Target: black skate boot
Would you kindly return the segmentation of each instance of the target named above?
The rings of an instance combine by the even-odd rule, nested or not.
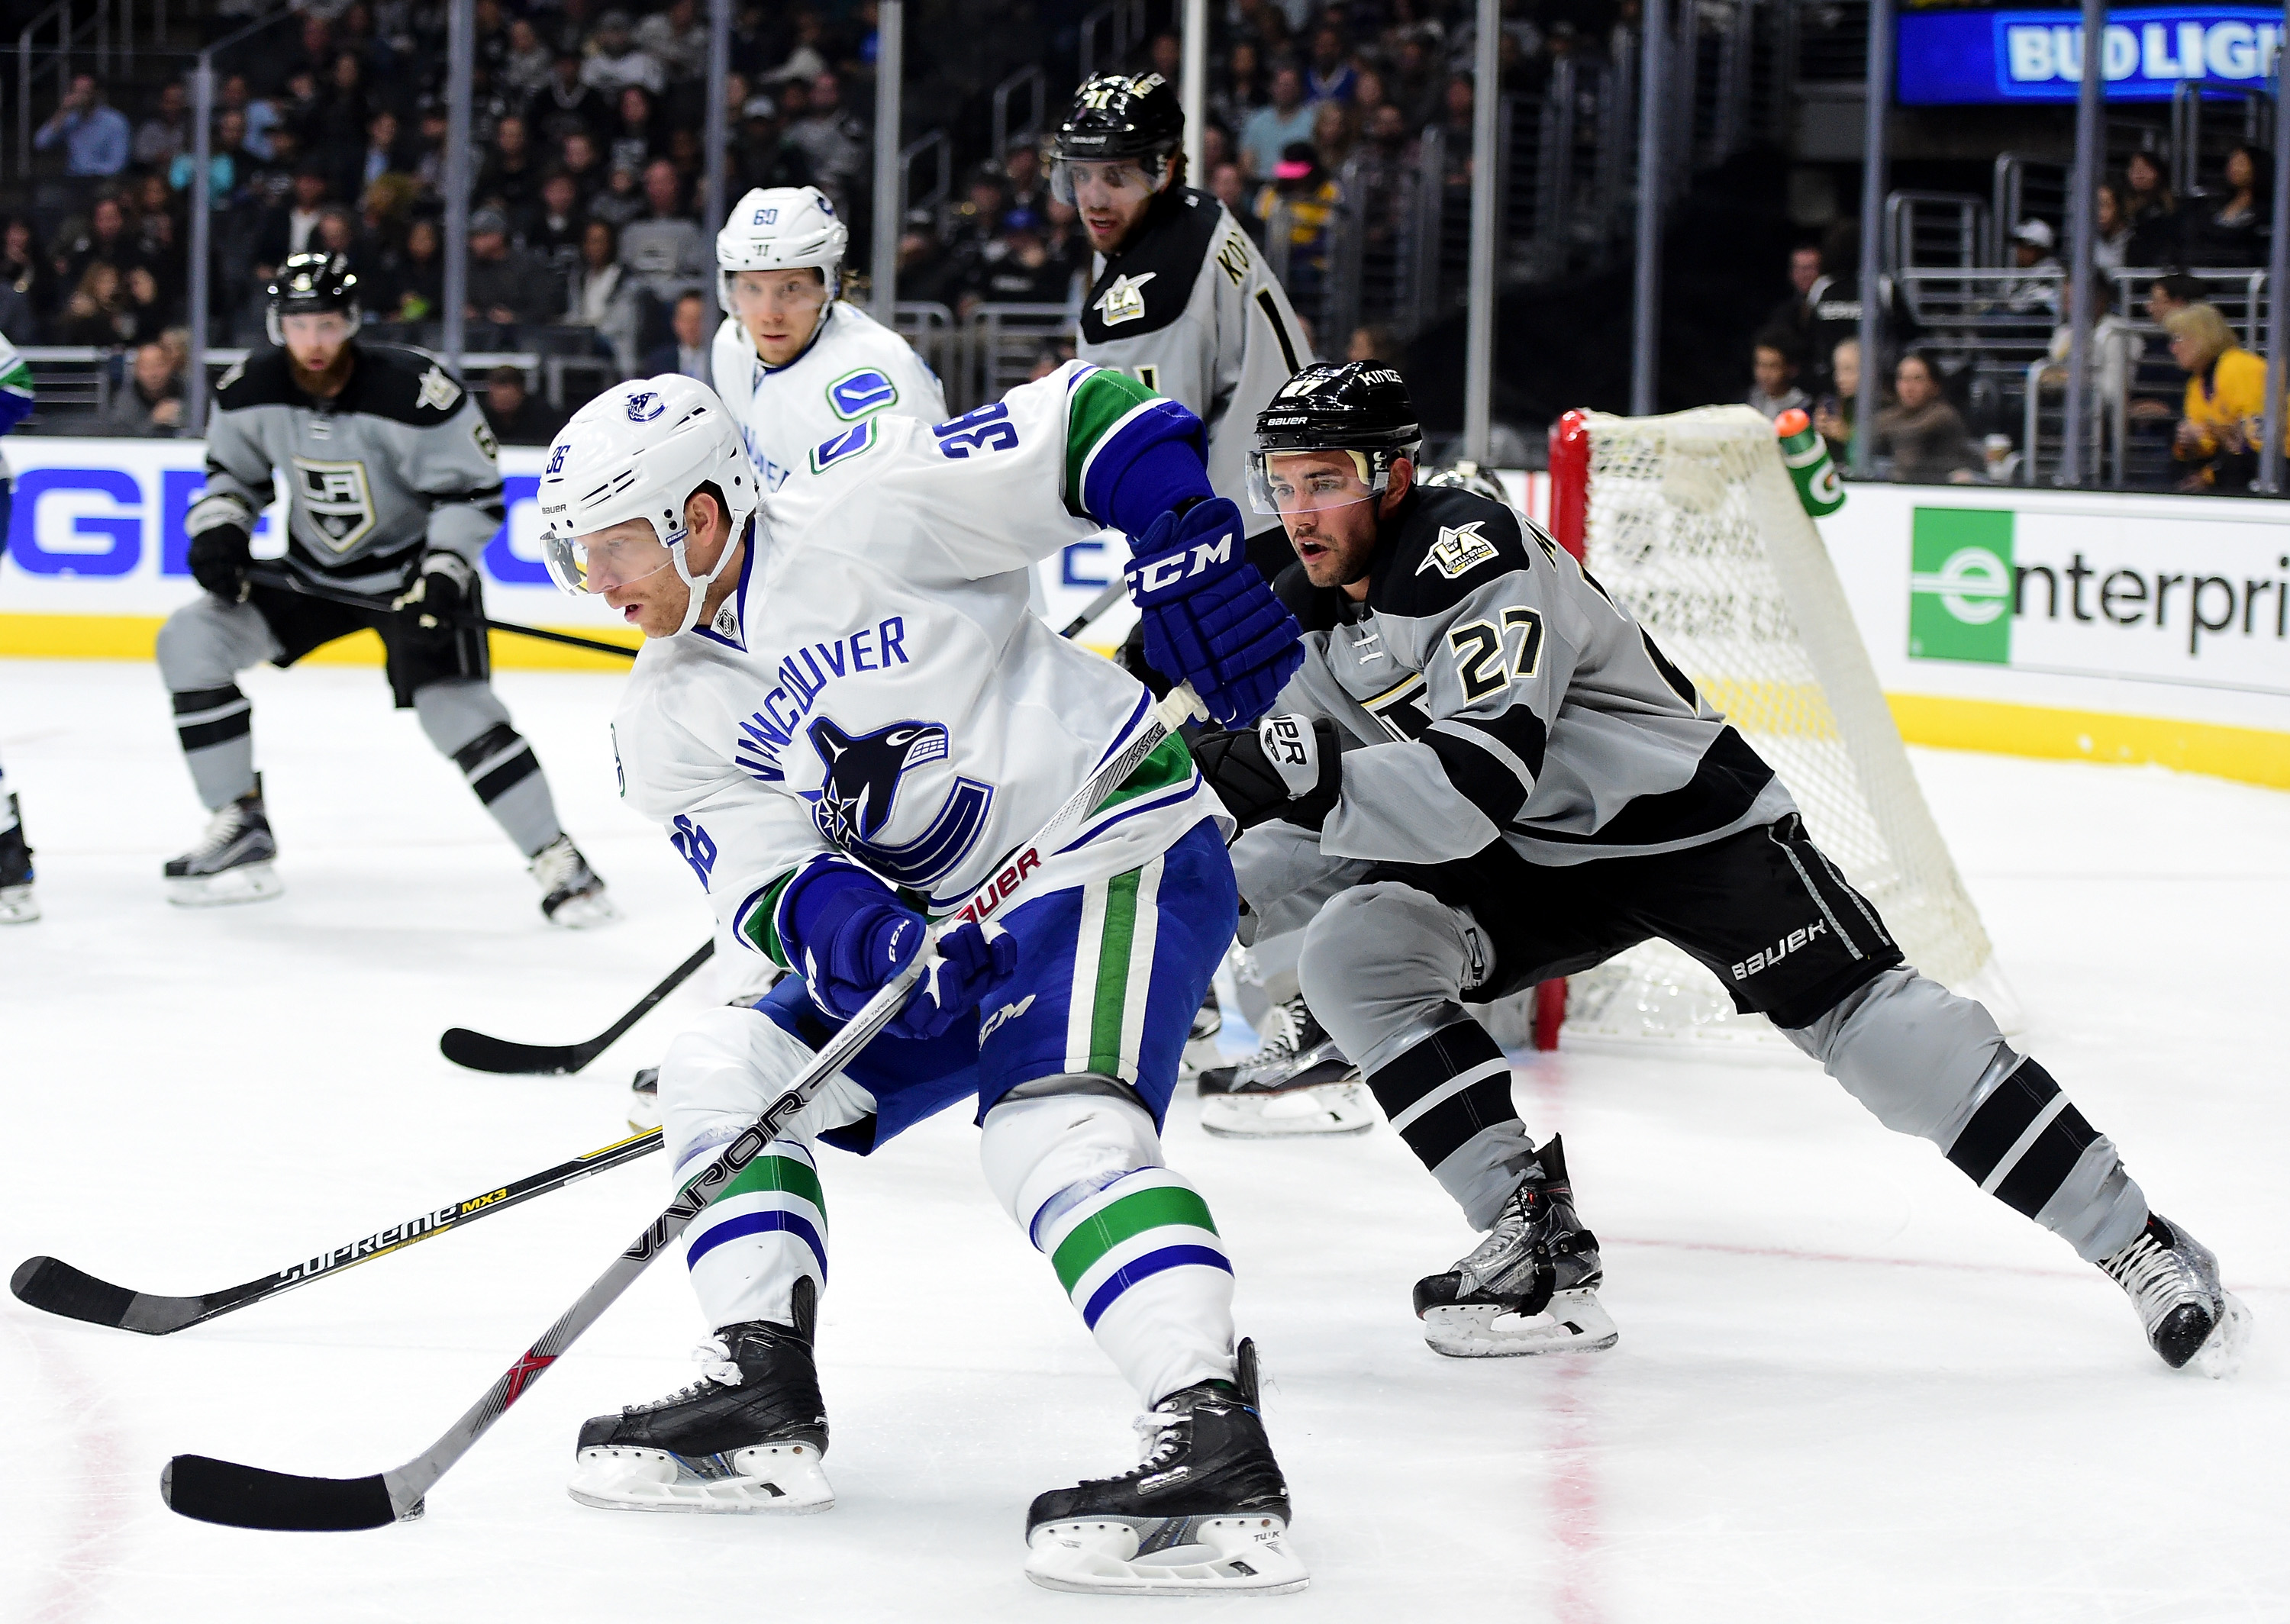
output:
[[[644,1132],[660,1125],[660,1108],[658,1096],[659,1068],[653,1067],[637,1070],[632,1080],[628,1122],[632,1131]]]
[[[2173,1369],[2189,1368],[2216,1379],[2234,1372],[2248,1332],[2249,1314],[2240,1300],[2222,1286],[2215,1255],[2182,1228],[2150,1212],[2147,1225],[2131,1243],[2098,1264],[2130,1297],[2156,1353]]]
[[[166,863],[164,871],[170,901],[181,906],[215,906],[260,900],[279,894],[284,888],[274,869],[276,848],[264,805],[260,773],[257,773],[253,790],[214,812],[202,840],[189,851]]]
[[[1045,1588],[1067,1591],[1155,1594],[1233,1591],[1276,1592],[1302,1588],[1309,1576],[1285,1541],[1291,1505],[1259,1414],[1257,1368],[1253,1341],[1243,1340],[1237,1351],[1235,1382],[1208,1380],[1168,1395],[1136,1423],[1149,1441],[1143,1462],[1129,1473],[1037,1496],[1029,1513],[1027,1575]]]
[[[570,1494],[579,1503],[603,1508],[709,1513],[747,1512],[810,1513],[831,1508],[834,1496],[821,1467],[829,1432],[812,1356],[816,1292],[807,1276],[794,1289],[794,1324],[749,1322],[725,1327],[695,1354],[705,1362],[701,1380],[663,1399],[588,1420],[580,1432]]]
[[[1430,1348],[1452,1357],[1499,1357],[1565,1350],[1594,1350],[1613,1346],[1619,1332],[1596,1297],[1604,1275],[1596,1236],[1579,1224],[1559,1138],[1556,1136],[1536,1154],[1541,1175],[1527,1177],[1506,1201],[1485,1241],[1447,1273],[1423,1278],[1414,1287],[1414,1306]]]
[[[617,921],[618,913],[606,893],[605,883],[591,869],[568,835],[561,835],[531,858],[530,871],[544,894],[540,907],[550,923],[570,929],[586,928]]]
[[[0,924],[33,922],[41,916],[32,889],[35,874],[30,850],[22,829],[18,797],[11,792],[0,812]]]
[[[1376,1117],[1358,1074],[1299,996],[1276,1007],[1267,1018],[1261,1045],[1255,1053],[1232,1065],[1202,1070],[1198,1078],[1204,1130],[1218,1137],[1245,1138],[1357,1133],[1371,1129]]]

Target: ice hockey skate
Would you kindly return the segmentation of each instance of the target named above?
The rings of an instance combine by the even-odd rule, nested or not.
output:
[[[1044,1588],[1072,1592],[1152,1595],[1285,1592],[1305,1588],[1309,1574],[1285,1542],[1291,1503],[1261,1425],[1254,1345],[1245,1339],[1238,1347],[1235,1382],[1203,1381],[1168,1396],[1135,1423],[1147,1441],[1143,1461],[1131,1472],[1037,1496],[1029,1514],[1027,1576]]]
[[[1357,1073],[1299,996],[1275,1007],[1268,1018],[1260,1050],[1238,1062],[1202,1071],[1198,1078],[1204,1130],[1218,1137],[1247,1138],[1353,1134],[1373,1128],[1376,1111]]]
[[[0,828],[0,924],[35,922],[41,916],[31,885],[35,876],[31,850],[23,834],[17,796],[11,792],[0,814],[6,825]]]
[[[561,835],[532,857],[529,869],[544,893],[540,907],[549,923],[568,929],[588,928],[617,921],[620,915],[607,895],[605,882],[591,869],[568,835]]]
[[[2248,1338],[2251,1316],[2244,1303],[2222,1285],[2215,1255],[2181,1228],[2150,1212],[2145,1228],[2129,1244],[2098,1265],[2125,1290],[2140,1316],[2151,1346],[2166,1364],[2219,1380],[2236,1372]]]
[[[1419,1281],[1414,1290],[1415,1310],[1424,1323],[1426,1341],[1437,1352],[1453,1357],[1499,1357],[1611,1348],[1618,1340],[1618,1331],[1596,1296],[1604,1274],[1595,1236],[1580,1226],[1568,1182],[1561,1140],[1556,1136],[1537,1153],[1541,1174],[1525,1179],[1505,1204],[1486,1238],[1450,1271]]]
[[[759,1321],[725,1327],[694,1353],[704,1364],[701,1380],[661,1400],[589,1420],[580,1432],[571,1498],[598,1508],[709,1514],[748,1513],[808,1514],[829,1509],[835,1498],[821,1467],[829,1433],[812,1351],[816,1291],[808,1276],[796,1284],[791,1326]]]
[[[1216,1040],[1222,1028],[1221,1012],[1216,992],[1212,986],[1193,1018],[1181,1066],[1181,1075],[1197,1075],[1205,1069],[1216,1068],[1222,1057]]]
[[[660,1125],[660,1109],[658,1095],[659,1067],[649,1067],[637,1070],[632,1080],[627,1117],[629,1127],[636,1132],[645,1132]]]
[[[284,887],[274,869],[276,848],[263,802],[260,775],[257,773],[254,789],[215,811],[199,844],[164,866],[170,902],[183,907],[217,906],[261,900],[279,894]]]

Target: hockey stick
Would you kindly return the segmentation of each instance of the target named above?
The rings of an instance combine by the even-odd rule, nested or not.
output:
[[[170,1297],[138,1292],[98,1279],[52,1256],[33,1257],[20,1266],[12,1278],[11,1290],[19,1300],[36,1309],[92,1324],[160,1337],[180,1331],[413,1244],[660,1149],[662,1132],[653,1128],[497,1188],[444,1206],[256,1280],[196,1297]]]
[[[716,944],[712,937],[602,1034],[582,1043],[555,1046],[518,1044],[456,1026],[442,1034],[438,1045],[445,1058],[462,1067],[491,1073],[517,1075],[564,1075],[577,1072],[593,1060],[712,956]]]
[[[709,958],[715,948],[711,939],[603,1034],[584,1043],[562,1045],[520,1044],[457,1026],[442,1034],[439,1046],[445,1058],[465,1068],[500,1075],[566,1075],[581,1071]],[[1069,638],[1095,620],[1124,594],[1126,582],[1116,579],[1059,635]]]
[[[284,570],[268,570],[257,567],[247,570],[246,578],[251,584],[298,594],[348,606],[382,612],[393,612],[388,603],[350,590],[321,587]],[[468,611],[457,611],[445,617],[459,625],[482,627],[487,630],[560,644],[633,660],[638,652],[636,648],[542,628],[492,620]]]
[[[723,1188],[777,1136],[779,1127],[795,1115],[896,1015],[931,956],[926,948],[882,988],[760,1117],[691,1180],[676,1198],[578,1299],[429,1449],[396,1468],[361,1478],[336,1479],[284,1474],[196,1455],[175,1456],[162,1471],[162,1499],[180,1516],[228,1525],[275,1530],[345,1531],[380,1526],[420,1516],[426,1493],[630,1285]],[[981,919],[1004,906],[1043,864],[1045,851],[1082,822],[1178,727],[1204,711],[1189,684],[1181,684],[1151,708],[1141,729],[1063,803],[1030,842],[1017,849],[954,916],[966,921]]]
[[[1122,598],[1126,590],[1126,580],[1117,578],[1109,583],[1059,633],[1061,637],[1073,638],[1085,630]]]

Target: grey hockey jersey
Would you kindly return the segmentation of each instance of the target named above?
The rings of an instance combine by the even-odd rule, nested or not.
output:
[[[460,552],[474,564],[503,521],[503,500],[495,437],[473,398],[432,354],[406,346],[360,342],[355,368],[343,392],[329,401],[308,396],[293,381],[292,359],[282,348],[258,352],[225,375],[217,388],[207,446],[207,482],[185,522],[192,536],[225,523],[246,525],[275,498],[274,472],[284,476],[291,493],[286,564],[309,579],[369,593],[396,588],[424,550]]]
[[[1208,441],[1207,471],[1213,491],[1249,511],[1244,469],[1258,413],[1288,377],[1316,358],[1283,289],[1268,269],[1244,230],[1214,196],[1189,188],[1173,188],[1154,200],[1139,238],[1117,256],[1096,260],[1097,276],[1085,304],[1077,353],[1079,358],[1130,372],[1157,392],[1181,402],[1203,420]]]
[[[1523,860],[1549,866],[1693,847],[1784,815],[1794,805],[1772,770],[1573,556],[1506,505],[1461,489],[1417,489],[1407,495],[1373,564],[1366,601],[1355,604],[1338,588],[1313,589],[1299,564],[1282,573],[1277,588],[1305,628],[1306,661],[1273,708],[1332,718],[1347,732],[1340,797],[1319,833],[1325,855],[1402,865],[1437,865],[1468,859],[1499,840]]]

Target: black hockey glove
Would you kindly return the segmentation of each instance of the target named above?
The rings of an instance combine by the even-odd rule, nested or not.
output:
[[[408,618],[412,625],[425,633],[456,632],[470,599],[475,572],[468,562],[457,552],[434,549],[424,556],[410,588],[392,601],[391,607]]]
[[[1205,733],[1191,745],[1193,756],[1204,776],[1244,830],[1277,818],[1317,830],[1321,828],[1340,796],[1341,775],[1339,734],[1333,721],[1290,714],[1267,717],[1254,728]]]
[[[250,532],[245,526],[223,523],[201,531],[190,540],[187,558],[193,577],[202,589],[228,602],[243,602],[246,593],[246,575],[252,562]]]

